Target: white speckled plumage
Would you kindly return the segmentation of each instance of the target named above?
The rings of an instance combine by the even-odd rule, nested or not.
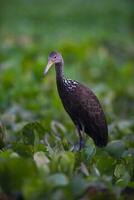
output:
[[[67,79],[63,79],[63,81],[64,85],[67,90],[67,91],[74,92],[77,87],[78,84],[79,83],[73,80]]]

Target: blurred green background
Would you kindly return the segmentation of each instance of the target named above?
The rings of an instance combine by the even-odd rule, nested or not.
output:
[[[43,199],[42,195],[46,195],[50,199],[72,199],[80,197],[88,186],[100,181],[107,187],[109,181],[111,185],[108,187],[113,191],[117,191],[118,186],[120,188],[118,196],[126,186],[134,185],[133,164],[134,147],[133,143],[134,121],[134,34],[133,24],[134,14],[134,2],[131,0],[114,0],[90,1],[75,0],[69,1],[61,0],[57,1],[51,0],[1,0],[0,3],[0,146],[1,150],[0,159],[1,164],[0,171],[0,192],[19,192],[27,199]],[[76,142],[77,140],[73,124],[64,110],[57,94],[54,69],[52,69],[44,79],[43,74],[44,68],[47,63],[48,54],[54,50],[61,52],[63,56],[65,64],[64,70],[67,77],[78,80],[91,88],[99,98],[105,111],[109,127],[109,146],[110,150],[95,150],[93,143],[90,141],[89,149],[83,150],[82,155],[78,156],[77,153],[68,152],[72,144]],[[36,169],[33,157],[39,151],[46,152],[42,155],[50,158],[50,162],[46,171],[41,173],[40,168]],[[58,166],[58,162],[54,162],[52,154],[56,151],[57,161],[61,155],[67,160],[69,167],[71,163],[75,162],[75,165],[67,170]],[[82,162],[90,174],[86,173],[86,179],[79,170]],[[59,176],[60,184],[51,187],[50,180],[57,179],[56,175]],[[17,170],[21,165],[32,171],[28,176],[22,168],[20,174]],[[80,180],[84,186],[80,194],[78,194],[76,185]],[[101,175],[105,175],[106,179],[102,180],[97,175],[96,169]],[[9,173],[7,177],[8,182],[8,186],[2,181],[6,178],[7,169]],[[13,182],[13,168],[16,168],[16,178]],[[104,161],[98,164],[98,157]],[[62,174],[54,174],[54,177],[49,177],[54,173],[64,173]],[[33,174],[36,174],[36,180],[33,179]],[[121,159],[128,159],[122,163]],[[47,177],[44,183],[43,176]],[[46,192],[42,189],[47,186]],[[56,166],[55,171],[51,165]],[[128,162],[129,167],[124,166]],[[129,161],[128,155],[132,157]],[[41,141],[45,141],[45,146]],[[77,157],[81,157],[79,162]],[[68,175],[68,170],[72,171]],[[74,177],[77,173],[79,177]],[[88,198],[86,194],[83,198]],[[32,196],[33,192],[37,195]],[[103,171],[103,167],[107,169]],[[25,181],[21,180],[25,177]],[[72,196],[68,196],[71,192]],[[105,161],[105,156],[108,160]]]

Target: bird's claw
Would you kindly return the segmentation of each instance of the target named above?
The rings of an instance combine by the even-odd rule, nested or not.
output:
[[[85,144],[83,140],[82,140],[77,144],[73,145],[70,150],[75,152],[80,151],[83,147],[84,149]]]
[[[85,144],[83,140],[80,140],[79,143],[79,152],[83,147],[84,149]]]

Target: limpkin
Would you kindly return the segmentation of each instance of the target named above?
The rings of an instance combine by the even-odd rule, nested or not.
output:
[[[105,116],[102,108],[97,97],[96,96],[92,91],[92,90],[78,82],[78,81],[68,79],[64,77],[63,70],[64,61],[60,53],[56,52],[51,52],[48,58],[48,63],[45,69],[44,73],[46,76],[46,74],[52,65],[55,64],[56,76],[57,87],[60,98],[64,107],[66,111],[69,115],[74,123],[77,129],[79,136],[79,150],[84,146],[83,137],[82,138],[83,132],[84,132],[90,136],[98,147],[104,147],[107,145],[108,139],[108,130]]]

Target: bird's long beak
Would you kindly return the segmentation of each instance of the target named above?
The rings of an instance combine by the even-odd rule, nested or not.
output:
[[[54,63],[52,60],[49,60],[47,65],[44,71],[44,75],[46,75],[49,70]]]

